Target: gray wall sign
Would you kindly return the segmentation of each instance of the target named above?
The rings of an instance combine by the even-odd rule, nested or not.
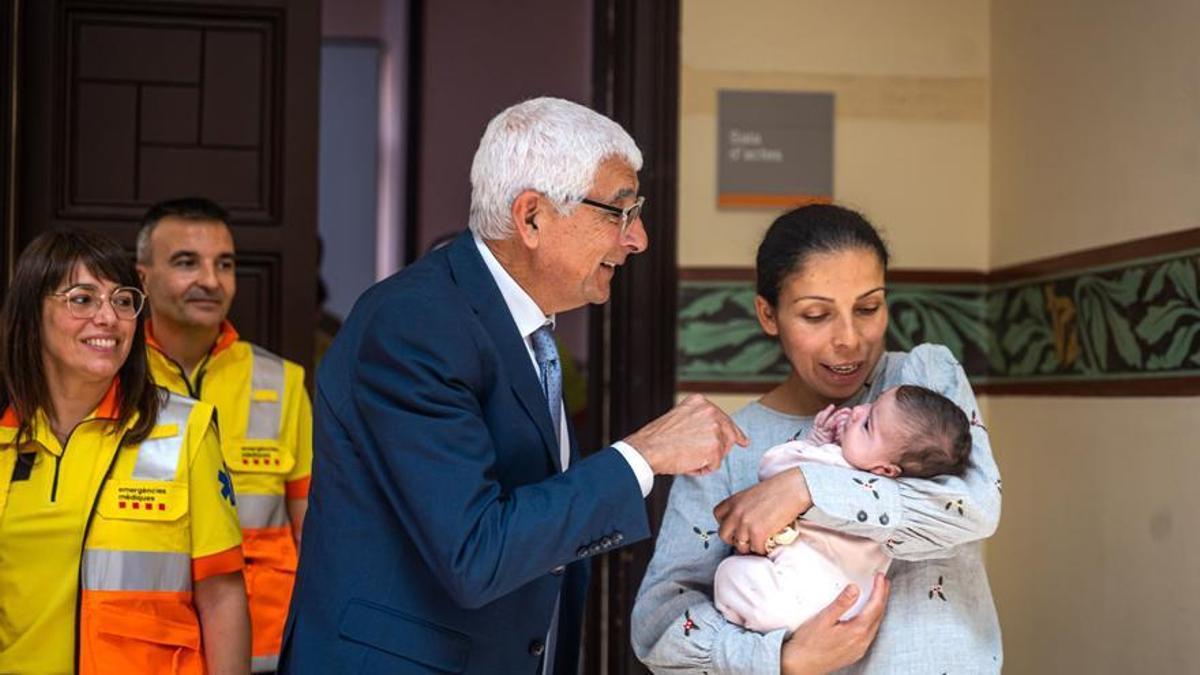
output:
[[[778,207],[830,201],[833,195],[833,141],[834,97],[833,93],[743,91],[721,90],[718,94],[718,207]]]

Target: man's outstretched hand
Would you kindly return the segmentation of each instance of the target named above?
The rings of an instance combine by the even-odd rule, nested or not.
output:
[[[647,462],[655,474],[686,474],[699,475],[715,471],[734,445],[748,446],[749,440],[727,414],[701,395],[694,394],[687,397],[664,415],[654,420],[623,440],[639,452]]]

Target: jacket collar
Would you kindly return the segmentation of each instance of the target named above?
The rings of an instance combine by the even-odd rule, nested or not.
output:
[[[495,343],[512,381],[513,391],[528,415],[532,418],[542,438],[546,451],[557,468],[561,471],[557,430],[553,430],[549,410],[541,385],[522,335],[495,279],[485,263],[470,231],[466,231],[447,246],[447,255],[454,282],[464,293],[488,334]]]
[[[546,316],[536,302],[518,283],[503,266],[491,251],[483,240],[476,235],[473,240],[484,263],[496,284],[523,339],[529,339],[532,334],[547,323],[554,325],[554,315]]]
[[[95,420],[116,421],[120,415],[120,408],[121,390],[119,377],[114,377],[108,389],[95,409],[79,423],[82,424]],[[11,405],[5,409],[0,417],[0,445],[11,444],[15,439],[20,422],[15,409]],[[40,410],[35,414],[34,435],[38,433],[36,427],[43,424],[48,425],[44,413]],[[130,426],[136,421],[136,413],[129,422]]]
[[[239,335],[232,323],[227,318],[221,322],[218,335],[209,353],[209,358],[213,357],[227,349],[239,340]],[[154,335],[152,319],[147,319],[145,326],[147,345],[164,354],[166,353]]]

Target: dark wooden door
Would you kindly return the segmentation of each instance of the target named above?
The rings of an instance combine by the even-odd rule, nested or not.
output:
[[[20,2],[18,194],[14,238],[18,250],[45,228],[65,225],[81,227],[114,237],[132,250],[139,219],[147,206],[161,199],[191,195],[205,195],[229,208],[238,252],[238,293],[231,315],[241,334],[304,364],[311,360],[316,284],[316,157],[320,27],[318,0],[125,1],[27,0]]]
[[[0,223],[3,227],[0,243],[0,288],[4,287],[11,269],[15,211],[13,199],[16,158],[16,137],[13,124],[15,118],[16,92],[16,66],[18,26],[17,21],[18,0],[0,0]]]

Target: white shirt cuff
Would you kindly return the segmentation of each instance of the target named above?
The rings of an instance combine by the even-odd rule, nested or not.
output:
[[[632,469],[639,484],[643,497],[647,497],[653,488],[654,476],[652,468],[639,452],[624,441],[617,441],[611,444],[625,459]]]

